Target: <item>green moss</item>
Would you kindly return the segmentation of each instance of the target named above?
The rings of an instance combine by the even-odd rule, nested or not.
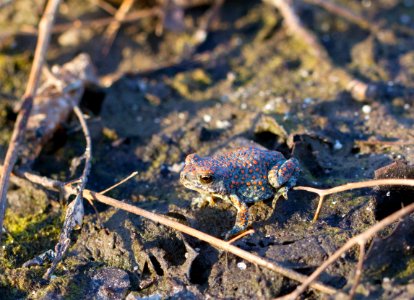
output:
[[[45,271],[45,267],[35,266],[28,268],[4,269],[3,271],[0,267],[0,294],[6,299],[26,298],[28,293],[32,290],[36,289],[39,285],[39,280],[42,276]]]
[[[29,52],[24,52],[26,53],[12,55],[4,54],[0,54],[0,85],[1,89],[4,93],[8,93],[18,95],[22,95],[24,91],[25,86],[27,77],[29,73],[31,65],[31,58]]]
[[[398,280],[405,281],[412,280],[414,277],[414,260],[413,258],[409,259],[408,255],[406,263],[405,268],[399,271],[395,276],[396,279]]]
[[[6,267],[15,267],[20,265],[25,261],[31,259],[42,252],[54,247],[61,229],[61,224],[60,215],[56,214],[50,214],[40,213],[21,217],[9,209],[6,214],[5,223],[8,233],[4,243],[4,250],[0,258],[1,264]]]
[[[180,95],[188,99],[199,100],[203,100],[209,97],[210,92],[209,94],[206,90],[211,83],[212,83],[212,79],[206,71],[202,69],[196,69],[190,72],[178,73],[169,83]]]
[[[51,281],[49,285],[42,289],[37,290],[37,291],[29,296],[28,299],[42,299],[48,296],[52,296],[56,294],[62,296],[63,298],[68,300],[83,299],[87,293],[89,286],[89,281],[85,280],[84,276],[80,275],[78,276],[61,276],[57,277]]]

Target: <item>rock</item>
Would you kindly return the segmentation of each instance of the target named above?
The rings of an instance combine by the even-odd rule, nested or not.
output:
[[[94,274],[90,283],[90,291],[87,298],[91,298],[99,300],[122,299],[126,296],[126,294],[130,287],[130,280],[128,274],[124,271],[120,269],[107,267],[97,270]]]
[[[287,132],[284,127],[277,122],[274,118],[267,116],[261,116],[258,121],[254,129],[254,132],[256,135],[262,133],[266,133],[264,132],[270,133],[276,136],[279,142],[284,142],[286,141],[288,136]]]

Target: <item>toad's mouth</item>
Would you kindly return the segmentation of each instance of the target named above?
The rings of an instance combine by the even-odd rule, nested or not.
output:
[[[194,178],[193,178],[186,173],[181,173],[180,176],[180,183],[185,187],[189,189],[196,190],[198,190],[198,188],[195,183]]]

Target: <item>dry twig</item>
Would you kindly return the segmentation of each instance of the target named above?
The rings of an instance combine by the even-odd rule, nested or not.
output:
[[[262,0],[277,8],[283,16],[285,23],[291,34],[309,45],[309,51],[314,55],[322,62],[329,65],[331,68],[336,70],[341,73],[341,77],[343,77],[343,81],[347,83],[344,88],[349,92],[355,100],[364,101],[375,98],[377,96],[381,93],[381,88],[374,84],[367,84],[356,78],[343,69],[338,69],[334,67],[334,64],[325,48],[320,44],[316,35],[305,27],[303,25],[295,11],[291,0]]]
[[[122,3],[114,16],[114,20],[110,23],[104,34],[104,46],[102,52],[105,57],[109,52],[118,31],[121,25],[127,14],[130,10],[134,4],[134,0],[124,0]]]
[[[321,7],[327,11],[339,16],[357,25],[362,28],[370,31],[377,34],[380,29],[380,27],[378,24],[372,23],[367,20],[361,16],[351,11],[345,7],[341,5],[328,0],[306,0],[304,1]]]
[[[284,297],[284,299],[295,299],[309,286],[321,292],[329,294],[339,293],[341,292],[314,280],[332,263],[339,258],[348,250],[354,246],[364,244],[382,229],[414,211],[414,203],[400,210],[384,219],[367,230],[351,239],[342,247],[332,255],[309,277],[283,267],[234,246],[229,243],[162,216],[122,202],[89,190],[84,190],[83,197],[90,200],[100,202],[130,212],[200,239],[219,249],[229,252],[259,266],[269,269],[291,279],[298,281],[303,283],[294,292]],[[309,187],[296,187],[297,190],[304,190],[317,193],[321,195],[326,195],[357,188],[363,188],[377,186],[388,186],[393,185],[414,186],[414,180],[406,179],[381,179],[344,185],[325,190],[317,189]],[[69,194],[76,194],[76,189],[61,182],[29,173],[30,172],[15,172],[18,176],[26,179],[33,183],[41,185],[45,188],[59,191],[62,190]],[[359,269],[362,270],[364,254],[360,252]]]
[[[49,279],[57,264],[62,258],[70,244],[70,235],[74,227],[81,226],[84,213],[83,202],[82,203],[83,198],[82,194],[86,185],[91,165],[90,161],[91,159],[91,150],[92,144],[88,128],[86,122],[82,113],[78,106],[74,106],[74,111],[80,122],[86,141],[86,148],[83,157],[84,161],[84,169],[81,176],[77,181],[76,188],[76,198],[69,204],[66,215],[65,220],[59,241],[55,248],[55,257],[50,268],[47,271],[44,278]]]
[[[134,177],[139,173],[136,170],[129,175],[123,179],[111,186],[100,192],[98,193],[103,194],[105,194],[111,190],[117,187]]]
[[[104,10],[108,13],[112,15],[115,15],[117,10],[114,7],[104,0],[92,0],[92,3]]]
[[[68,206],[62,231],[60,235],[59,241],[55,247],[55,256],[51,265],[43,277],[44,279],[49,280],[57,265],[61,260],[66,252],[70,244],[70,236],[73,229],[78,226],[81,226],[84,214],[83,199],[83,194],[89,175],[91,164],[91,158],[92,144],[90,134],[83,114],[78,106],[74,106],[74,111],[80,122],[84,136],[85,136],[86,144],[84,155],[84,168],[78,184],[74,187],[72,187],[73,191],[71,194],[75,194],[76,197]]]
[[[368,30],[372,33],[380,38],[379,32],[380,33],[388,30],[384,25],[377,22],[372,22],[367,20],[362,16],[350,10],[344,6],[340,5],[329,0],[303,0],[309,3],[319,6],[331,13],[339,16],[355,24],[363,29]],[[392,28],[405,34],[414,35],[414,30],[410,27],[398,24],[391,24]]]
[[[347,251],[354,246],[367,243],[372,237],[387,226],[395,222],[413,212],[414,212],[414,203],[405,207],[390,215],[368,229],[364,232],[352,238],[333,254],[319,267],[309,276],[307,280],[303,283],[293,292],[285,297],[284,299],[295,299],[300,296],[313,281],[330,265],[338,259]]]
[[[60,3],[60,0],[50,0],[47,4],[45,11],[39,23],[39,35],[34,56],[33,63],[24,95],[22,103],[13,131],[12,135],[6,155],[0,181],[0,228],[3,228],[4,217],[7,204],[7,192],[9,184],[10,175],[17,160],[19,146],[25,131],[27,123],[32,107],[34,97],[35,97],[39,82],[41,73],[50,39],[51,31],[55,18],[56,13]],[[0,240],[1,238],[1,231],[0,229]]]
[[[360,248],[359,253],[359,257],[357,267],[355,271],[355,276],[354,280],[353,285],[350,292],[349,297],[350,300],[353,298],[356,292],[356,290],[358,286],[362,275],[364,258],[365,258],[365,243],[361,243],[359,244]]]
[[[97,28],[108,25],[113,22],[114,18],[113,16],[90,20],[77,20],[70,22],[55,25],[51,30],[51,33],[54,34],[61,33],[70,29],[93,27]],[[162,13],[158,7],[148,9],[144,9],[137,11],[132,12],[126,15],[120,22],[123,23],[131,23],[143,18],[152,17],[159,17]],[[35,28],[30,27],[26,27],[16,31],[3,31],[0,35],[0,41],[10,36],[17,35],[37,35],[39,31]]]
[[[375,145],[382,146],[398,146],[413,145],[414,143],[413,141],[403,141],[399,140],[395,141],[391,141],[373,140],[357,140],[356,139],[355,144],[360,145],[372,145],[377,146]]]
[[[196,39],[197,44],[199,44],[203,43],[206,39],[211,25],[214,19],[218,17],[219,11],[222,6],[224,2],[224,0],[215,0],[212,6],[203,17],[203,18],[200,23],[199,27],[194,35],[195,41]]]
[[[253,234],[255,232],[254,229],[250,229],[246,231],[245,231],[238,235],[232,238],[231,240],[227,241],[227,243],[232,244],[238,240],[244,237],[244,236]]]
[[[394,178],[396,179],[382,179],[365,181],[357,182],[350,183],[332,188],[326,189],[319,189],[310,187],[298,186],[293,188],[296,190],[302,190],[318,194],[319,196],[319,201],[318,206],[313,219],[313,222],[317,221],[324,201],[325,197],[329,195],[354,189],[374,187],[381,186],[410,186],[414,187],[414,179],[400,179]]]
[[[356,245],[364,245],[380,231],[395,222],[413,212],[414,212],[414,203],[412,203],[385,218],[362,233],[350,239],[339,249],[334,253],[319,267],[309,276],[307,280],[298,287],[291,293],[281,298],[286,299],[295,299],[299,297],[313,281],[317,279],[320,274],[330,265],[342,256],[347,251]],[[347,184],[324,190],[306,187],[295,187],[299,190],[304,190],[316,193],[322,198],[327,195],[358,188],[363,188],[379,186],[389,186],[393,185],[408,186],[414,187],[414,179],[381,179],[379,180],[374,180]],[[362,266],[365,253],[363,249],[360,253],[357,270],[362,271]],[[360,278],[356,278],[354,285],[358,284]],[[356,287],[352,289],[353,291]]]
[[[143,217],[155,222],[169,227],[202,240],[219,249],[229,252],[246,260],[254,264],[265,268],[280,274],[295,281],[303,282],[308,278],[306,276],[250,253],[237,247],[232,245],[228,242],[209,235],[168,218],[145,210],[141,208],[125,203],[99,193],[85,189],[83,192],[83,198],[100,202],[129,212]],[[22,172],[16,171],[15,174],[30,181],[31,182],[42,186],[48,189],[59,191],[63,190],[68,194],[77,194],[77,189],[61,182],[27,172]],[[323,293],[331,294],[340,292],[333,288],[318,282],[313,282],[311,287]]]

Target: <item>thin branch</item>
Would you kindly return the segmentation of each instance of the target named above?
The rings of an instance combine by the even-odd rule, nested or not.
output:
[[[362,16],[337,3],[335,3],[329,0],[304,0],[304,1],[318,6],[333,14],[337,15],[355,24],[363,29],[368,30],[377,36],[383,29],[387,30],[384,25],[380,24],[377,22],[371,22],[367,20]],[[414,30],[410,27],[398,24],[391,24],[391,28],[406,34],[414,35]]]
[[[75,188],[79,191],[76,192],[82,196],[83,191],[85,188],[87,182],[91,167],[92,151],[92,142],[89,130],[84,116],[82,112],[78,106],[74,106],[74,111],[81,125],[82,130],[85,138],[86,144],[84,155],[84,165],[85,163],[83,172],[80,178],[81,179],[79,185]]]
[[[92,3],[104,10],[108,13],[112,15],[115,15],[116,11],[116,9],[111,5],[107,2],[103,0],[92,0]]]
[[[52,34],[60,33],[74,28],[79,28],[94,27],[98,28],[109,24],[114,21],[114,16],[90,20],[77,20],[70,22],[55,25],[51,30]],[[143,18],[152,17],[159,17],[162,13],[159,8],[155,7],[153,8],[140,10],[129,13],[125,17],[121,22],[124,23],[131,23]],[[0,35],[0,40],[12,35],[37,35],[39,31],[35,28],[27,27],[18,31],[3,31]]]
[[[113,20],[109,25],[104,34],[104,46],[102,52],[105,57],[109,52],[118,31],[121,25],[127,14],[132,7],[134,3],[134,0],[123,0],[123,1],[120,6],[115,15]]]
[[[175,221],[162,216],[125,203],[119,201],[115,199],[87,190],[86,189],[84,194],[85,198],[89,198],[126,211],[136,214],[161,224],[175,229],[181,232],[188,234],[208,243],[217,248],[229,252],[255,264],[271,270],[291,279],[301,282],[306,279],[306,276],[291,270],[285,268],[277,264],[250,253],[232,245],[223,240],[219,239]],[[315,282],[312,288],[316,289],[324,293],[331,294],[338,292],[335,289],[318,282]]]
[[[414,141],[399,141],[401,140],[395,141],[391,141],[373,140],[357,140],[356,139],[355,144],[360,145],[370,145],[389,146],[398,146],[413,145],[414,143]]]
[[[410,186],[414,187],[414,179],[400,179],[396,178],[394,179],[382,179],[365,181],[357,182],[350,183],[327,189],[321,189],[309,187],[301,186],[294,187],[294,190],[301,190],[310,192],[318,194],[320,198],[319,200],[318,207],[313,219],[314,223],[319,217],[320,211],[322,207],[325,196],[354,189],[367,188],[371,187],[384,186]]]
[[[327,11],[339,16],[357,25],[362,28],[370,31],[376,34],[380,30],[380,26],[378,24],[374,24],[370,22],[363,17],[351,11],[347,8],[341,5],[332,2],[328,0],[306,0],[304,1],[321,7]]]
[[[208,32],[213,21],[218,17],[219,13],[220,10],[224,3],[224,0],[215,0],[212,6],[203,17],[203,18],[200,23],[199,27],[194,35],[195,39],[197,41],[197,45],[202,43],[206,40],[208,33]]]
[[[105,194],[111,190],[121,185],[132,178],[136,176],[138,173],[136,170],[129,175],[123,179],[111,186],[100,192],[98,193],[103,194]]]
[[[254,229],[250,229],[246,231],[245,231],[231,239],[232,240],[226,241],[228,244],[232,244],[238,240],[244,237],[244,236],[253,234],[255,232]]]
[[[359,257],[357,267],[355,273],[355,275],[354,282],[349,295],[349,300],[352,300],[356,292],[356,290],[360,282],[360,281],[362,274],[363,268],[363,264],[365,257],[365,243],[360,243]]]
[[[306,281],[296,288],[296,290],[290,294],[284,297],[284,299],[295,299],[300,296],[313,281],[317,279],[322,272],[329,266],[343,255],[347,251],[354,246],[359,244],[364,244],[381,230],[402,218],[414,212],[414,203],[409,205],[388,216],[362,233],[350,239],[339,249],[334,253],[319,267],[310,275]],[[384,179],[380,180],[375,180],[363,182],[349,184],[326,190],[310,189],[299,188],[302,190],[306,190],[316,192],[316,190],[321,191],[326,195],[337,192],[344,191],[356,188],[360,188],[371,187],[379,185],[383,185],[387,186],[392,185],[414,186],[414,180],[404,179]]]
[[[68,207],[62,231],[58,242],[55,248],[55,256],[50,267],[43,276],[44,279],[49,280],[59,262],[60,262],[70,245],[70,236],[73,229],[77,226],[81,225],[84,213],[83,202],[83,193],[89,176],[91,165],[91,158],[92,144],[90,135],[85,118],[78,106],[74,106],[74,111],[80,122],[84,136],[85,136],[86,144],[84,155],[84,167],[79,184],[72,188],[76,197]]]
[[[286,25],[291,34],[295,36],[299,40],[303,41],[309,45],[309,51],[316,57],[323,62],[329,64],[330,68],[335,69],[342,74],[341,76],[346,84],[344,87],[352,96],[355,100],[362,101],[368,100],[374,98],[381,92],[379,87],[374,84],[368,84],[354,77],[344,69],[335,68],[331,58],[326,50],[319,42],[317,36],[303,25],[299,17],[295,11],[291,0],[262,0],[277,8],[283,17]]]
[[[217,248],[231,253],[244,259],[252,263],[280,274],[286,277],[299,282],[303,282],[308,278],[306,276],[260,257],[232,245],[228,242],[217,238],[165,217],[145,210],[141,208],[125,203],[99,193],[85,189],[83,193],[84,198],[103,203],[132,213],[148,219],[154,222],[164,225],[204,241]],[[77,194],[76,188],[58,181],[26,172],[16,171],[15,174],[32,182],[52,190],[60,191],[64,191],[69,194]],[[311,287],[323,293],[330,294],[341,293],[338,290],[318,282],[313,282]]]
[[[2,228],[7,204],[7,192],[9,184],[10,175],[17,160],[19,145],[24,134],[28,119],[32,108],[33,100],[37,90],[43,65],[44,65],[46,52],[49,45],[51,31],[60,2],[60,0],[50,0],[47,4],[45,11],[39,23],[39,35],[37,43],[32,66],[25,92],[23,96],[23,103],[19,112],[13,131],[12,135],[6,155],[0,181],[0,228]],[[0,241],[1,239],[1,232],[0,230]]]
[[[403,217],[414,212],[414,203],[399,210],[368,229],[364,232],[352,238],[331,256],[309,277],[288,269],[257,256],[232,245],[228,242],[219,239],[177,222],[160,215],[145,210],[119,201],[89,190],[84,190],[84,198],[103,203],[138,215],[160,224],[167,226],[200,239],[219,249],[229,252],[259,266],[269,269],[291,279],[298,281],[303,283],[292,293],[282,298],[285,299],[296,299],[309,286],[321,292],[329,294],[339,293],[341,292],[314,280],[331,264],[342,256],[349,249],[358,244],[364,244],[378,232]],[[381,179],[347,184],[333,188],[324,190],[307,187],[296,187],[297,190],[303,190],[326,195],[351,189],[378,186],[400,185],[405,186],[414,186],[414,180],[404,179]],[[76,193],[76,189],[61,182],[32,174],[28,172],[15,172],[18,176],[25,178],[33,183],[41,185],[46,188],[59,191],[63,190],[70,194]]]
[[[288,0],[263,0],[272,5],[278,9],[284,19],[284,23],[292,35],[296,36],[310,46],[309,51],[314,55],[320,59],[329,62],[329,64],[332,64],[331,58],[325,48],[320,44],[316,35],[305,27],[303,25],[299,17],[293,8],[292,1]]]

